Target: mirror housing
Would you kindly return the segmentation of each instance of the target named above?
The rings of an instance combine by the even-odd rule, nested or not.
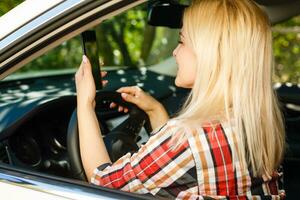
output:
[[[157,26],[161,26],[165,27],[174,28],[178,29],[182,27],[182,21],[184,9],[189,6],[180,4],[173,0],[161,0],[159,1],[155,1],[150,3],[149,7],[148,22],[149,25]]]

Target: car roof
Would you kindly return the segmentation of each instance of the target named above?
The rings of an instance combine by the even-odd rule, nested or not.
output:
[[[295,0],[255,0],[256,2],[262,5],[272,5],[285,4],[297,1]]]
[[[22,3],[13,9],[8,12],[0,18],[0,27],[6,27],[1,29],[0,34],[0,40],[2,39],[10,33],[29,22],[30,21],[44,13],[58,4],[64,1],[65,0],[42,0],[44,1],[36,0],[27,0]]]
[[[275,24],[283,21],[288,19],[292,17],[300,14],[300,0],[255,0],[266,12],[267,13],[272,24]]]

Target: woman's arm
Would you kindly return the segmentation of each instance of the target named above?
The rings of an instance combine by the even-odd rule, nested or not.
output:
[[[190,147],[187,140],[182,141],[178,148],[174,149],[170,148],[171,144],[170,143],[173,133],[183,134],[183,130],[176,127],[171,126],[167,124],[158,132],[151,136],[148,142],[139,149],[140,150],[132,155],[128,153],[111,165],[104,165],[97,168],[94,172],[95,173],[92,177],[92,183],[98,185],[118,189],[125,191],[141,193],[150,193],[154,195],[161,193],[166,195],[166,191],[170,191],[178,192],[182,186],[193,187],[197,185],[196,179],[190,173],[195,170],[195,165]]]
[[[92,174],[94,169],[101,165],[105,163],[111,163],[110,159],[108,154],[101,134],[100,129],[96,115],[92,106],[88,107],[82,107],[78,106],[77,114],[78,116],[79,139],[80,143],[80,151],[83,165],[88,181],[90,182]]]
[[[101,165],[105,163],[111,163],[110,159],[105,146],[101,133],[98,121],[94,110],[95,104],[95,95],[96,95],[94,82],[91,69],[91,66],[87,58],[84,56],[80,67],[75,75],[77,95],[77,112],[78,120],[79,136],[80,150],[83,166],[87,177],[89,182],[90,182],[92,174],[94,169]]]

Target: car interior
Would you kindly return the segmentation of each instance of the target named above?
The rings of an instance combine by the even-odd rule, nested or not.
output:
[[[181,20],[183,10],[188,5],[189,1],[162,0],[140,5],[102,22],[90,30],[95,36],[92,44],[97,46],[100,58],[104,60],[104,64],[101,68],[109,73],[105,79],[109,80],[109,84],[97,93],[97,102],[96,111],[102,132],[105,136],[105,141],[113,162],[128,152],[134,152],[147,141],[152,130],[144,113],[133,105],[124,103],[120,97],[114,91],[123,86],[137,85],[160,101],[165,107],[171,116],[175,115],[184,101],[190,90],[176,87],[174,83],[176,72],[176,63],[171,57],[172,51],[177,44],[179,29],[182,25]],[[82,41],[82,35],[79,34],[32,61],[0,82],[0,164],[35,172],[71,179],[86,180],[80,158],[78,143],[78,135],[76,113],[76,95],[74,79],[74,74],[80,63],[82,53],[82,46],[88,43],[87,39]],[[300,84],[280,83],[274,83],[274,88],[282,106],[285,122],[288,147],[283,163],[285,188],[287,193],[287,197],[294,198],[300,185],[300,177],[297,171],[300,166]],[[299,1],[287,0],[256,0],[269,15],[273,26],[300,14]],[[130,108],[130,114],[118,112],[117,108],[111,109],[108,105],[113,101]],[[151,34],[148,38],[153,37],[149,48],[139,35],[147,33]],[[118,35],[127,35],[126,40],[116,40]],[[53,56],[58,59],[57,63],[45,64],[50,61]],[[48,70],[55,65],[56,70]],[[134,52],[144,47],[147,49]],[[143,53],[148,55],[142,59]],[[135,45],[132,41],[137,41]],[[132,27],[140,27],[136,29]]]

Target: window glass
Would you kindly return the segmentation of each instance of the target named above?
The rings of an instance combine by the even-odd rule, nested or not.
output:
[[[275,74],[274,81],[283,83],[287,82],[295,84],[300,84],[300,15],[285,22],[278,24],[273,27],[273,44],[275,60]]]
[[[106,65],[113,66],[118,66],[116,65],[135,67],[146,66],[155,64],[171,56],[172,51],[177,44],[178,37],[177,36],[179,31],[166,28],[153,27],[147,24],[147,3],[139,6],[131,10],[106,21],[96,28],[100,50],[100,55]]]
[[[48,52],[44,55],[39,57],[18,70],[10,76],[17,76],[21,75],[30,76],[38,76],[43,74],[47,74],[56,73],[67,71],[77,68],[81,61],[82,56],[81,38],[77,36],[63,43],[57,47],[52,50]]]
[[[96,32],[99,51],[99,60],[101,59],[104,63],[104,67],[116,67],[125,66],[131,68],[142,67],[146,67],[157,64],[171,57],[173,49],[176,47],[178,39],[179,30],[160,27],[154,27],[147,24],[147,12],[148,4],[144,3],[121,14],[111,18],[103,22],[94,28]],[[65,42],[59,46],[29,63],[10,76],[11,77],[23,75],[29,76],[47,74],[74,71],[80,65],[82,54],[81,37],[80,35]]]

